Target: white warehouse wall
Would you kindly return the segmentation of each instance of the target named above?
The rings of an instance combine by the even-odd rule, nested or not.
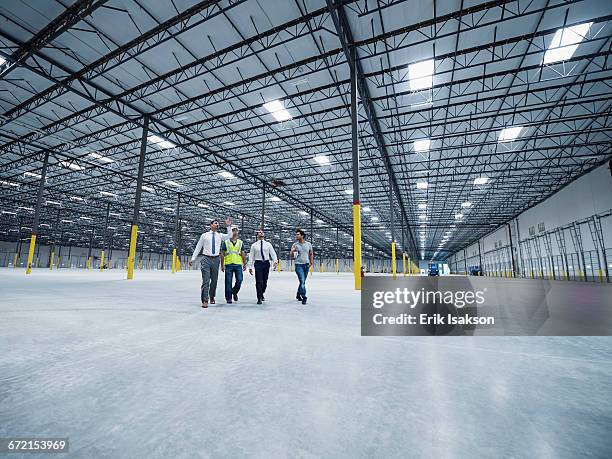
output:
[[[612,273],[612,219],[612,176],[609,162],[575,180],[542,202],[523,212],[512,220],[465,248],[453,254],[448,260],[451,266],[458,266],[457,272],[464,271],[464,258],[467,257],[468,266],[478,264],[479,243],[482,254],[497,250],[501,247],[509,253],[511,232],[515,260],[519,270],[522,259],[527,257],[524,241],[533,237],[530,233],[530,227],[535,231],[535,237],[558,230],[564,235],[567,252],[576,252],[569,229],[559,229],[577,221],[584,252],[591,252],[591,258],[585,264],[596,258],[595,247],[589,225],[585,220],[589,219],[594,215],[599,215],[609,269]],[[550,248],[553,256],[560,256],[561,252],[556,236],[552,234]],[[541,244],[541,257],[551,256],[546,249],[545,245]],[[531,253],[534,257],[536,251],[532,245]],[[522,243],[520,249],[518,242],[519,238]],[[544,231],[541,231],[541,224],[544,224]],[[537,239],[543,241],[542,237]]]

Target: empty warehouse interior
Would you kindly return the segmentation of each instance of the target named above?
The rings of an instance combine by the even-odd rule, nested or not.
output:
[[[612,120],[612,2],[599,0],[15,0],[0,4],[0,455],[19,457],[149,458],[154,457],[402,457],[612,457],[612,402]]]

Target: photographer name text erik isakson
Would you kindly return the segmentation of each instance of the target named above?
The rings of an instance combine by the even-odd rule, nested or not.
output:
[[[377,309],[382,307],[386,304],[403,304],[412,309],[418,304],[433,303],[452,305],[459,309],[466,306],[483,304],[485,300],[484,295],[485,289],[481,291],[438,291],[412,290],[398,288],[394,291],[380,291],[374,292],[372,306]],[[372,316],[373,324],[380,325],[495,325],[494,317],[480,317],[467,314],[462,316],[450,314],[414,314],[402,313],[389,316],[379,313]]]

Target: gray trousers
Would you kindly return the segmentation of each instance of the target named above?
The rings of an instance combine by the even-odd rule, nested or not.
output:
[[[211,257],[204,256],[201,260],[200,263],[202,277],[201,294],[201,302],[209,302],[209,297],[216,298],[217,281],[219,272],[220,260],[219,256]]]

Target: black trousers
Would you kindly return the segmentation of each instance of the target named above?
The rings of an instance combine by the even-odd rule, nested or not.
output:
[[[254,264],[257,296],[258,301],[262,299],[266,290],[270,267],[270,262],[266,261],[256,260]]]

